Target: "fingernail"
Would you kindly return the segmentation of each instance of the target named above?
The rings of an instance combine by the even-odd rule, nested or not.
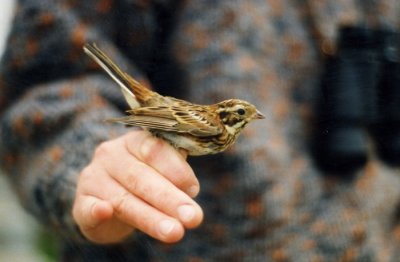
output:
[[[164,220],[160,222],[159,227],[161,234],[168,236],[172,231],[175,225],[175,223],[173,221],[169,220]]]
[[[193,185],[194,186],[190,186],[187,190],[187,194],[191,197],[193,198],[197,196],[199,192],[200,188],[199,190],[199,186]]]
[[[190,222],[195,216],[195,210],[193,206],[189,205],[183,205],[178,208],[178,215],[181,221],[184,222]]]

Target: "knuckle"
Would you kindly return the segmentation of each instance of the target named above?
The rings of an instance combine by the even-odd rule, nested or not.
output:
[[[93,179],[93,173],[91,168],[89,167],[91,166],[86,166],[80,173],[78,178],[77,185],[77,192],[80,192],[90,184],[92,179]]]
[[[164,145],[164,143],[162,140],[152,136],[147,136],[142,142],[140,146],[140,156],[143,161],[148,163],[153,161],[162,150]]]
[[[111,148],[110,142],[106,141],[108,142],[103,142],[95,149],[94,156],[97,157],[102,157],[108,155],[110,152],[110,146]]]
[[[81,171],[80,176],[80,180],[86,180],[90,178],[92,174],[91,168],[88,166],[87,166]]]
[[[146,181],[146,174],[144,173],[139,174],[127,174],[125,178],[124,184],[126,189],[132,194],[151,203],[161,209],[168,208],[176,202],[176,198],[173,189],[163,186],[161,186],[153,180]]]
[[[137,195],[142,197],[146,196],[149,196],[155,193],[154,192],[154,191],[150,185],[143,185],[136,183],[131,189],[130,187],[131,192],[134,192],[136,196]]]
[[[141,178],[139,178],[137,173],[128,172],[125,178],[124,185],[125,185],[127,190],[133,194],[139,196],[143,197],[144,196],[148,196],[154,194],[156,190],[154,190],[153,185],[142,180],[145,179],[146,174],[142,173],[140,175]]]
[[[132,172],[127,172],[126,176],[125,174],[124,183],[122,184],[124,184],[127,190],[133,193],[138,191],[140,187],[140,183],[138,181],[136,174],[135,174]]]
[[[127,211],[129,204],[130,194],[129,192],[125,192],[120,195],[116,197],[111,201],[114,208],[114,210],[116,213],[117,214],[121,214],[125,212],[126,209]]]

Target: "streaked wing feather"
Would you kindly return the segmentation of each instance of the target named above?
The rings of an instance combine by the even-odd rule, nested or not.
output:
[[[204,136],[217,135],[222,133],[224,127],[214,116],[201,107],[193,106],[195,107],[178,107],[174,106],[172,109],[175,119],[179,122],[181,127],[191,128],[191,134],[198,136]]]
[[[207,113],[205,111],[193,109],[186,111],[183,110],[183,108],[187,109],[187,107],[180,107],[174,106],[170,107],[166,106],[161,106],[157,107],[143,107],[127,111],[132,115],[126,117],[130,120],[123,123],[168,131],[171,131],[181,133],[188,133],[197,136],[211,136],[221,134],[223,126],[218,122],[210,120],[212,117],[206,117]]]
[[[128,116],[119,118],[113,118],[108,120],[108,121],[113,122],[117,122],[122,123],[127,125],[138,126],[149,128],[162,130],[169,131],[180,132],[175,127],[177,123],[176,121],[169,119],[165,119],[156,117],[142,116],[138,116],[130,115],[132,116]]]
[[[150,107],[143,107],[137,108],[130,110],[126,111],[130,114],[136,116],[147,116],[163,118],[171,119],[175,120],[175,118],[170,110],[170,107],[168,106],[152,106]]]

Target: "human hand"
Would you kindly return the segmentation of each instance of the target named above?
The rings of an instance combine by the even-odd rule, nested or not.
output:
[[[177,242],[183,237],[185,229],[197,227],[203,219],[203,212],[199,205],[191,198],[197,195],[199,191],[199,184],[191,168],[185,160],[186,154],[181,154],[165,141],[154,137],[146,131],[133,131],[114,140],[107,141],[98,146],[90,163],[81,173],[77,185],[77,190],[72,212],[75,220],[84,236],[95,243],[108,244],[122,241],[137,229],[155,238],[168,243]]]

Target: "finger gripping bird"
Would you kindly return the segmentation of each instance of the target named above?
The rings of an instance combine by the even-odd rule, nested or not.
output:
[[[96,46],[96,45],[86,44],[84,48],[85,53],[91,57],[96,62],[118,83],[125,98],[131,109],[127,110],[128,116],[111,119],[109,121],[122,123],[128,125],[139,126],[149,131],[156,136],[161,138],[167,141],[176,148],[186,150],[188,154],[194,156],[219,153],[223,151],[235,142],[241,132],[248,123],[256,119],[263,119],[264,117],[256,108],[256,107],[248,102],[237,99],[231,99],[210,105],[200,105],[192,103],[172,97],[163,96],[145,87],[121,69],[104,53]]]

